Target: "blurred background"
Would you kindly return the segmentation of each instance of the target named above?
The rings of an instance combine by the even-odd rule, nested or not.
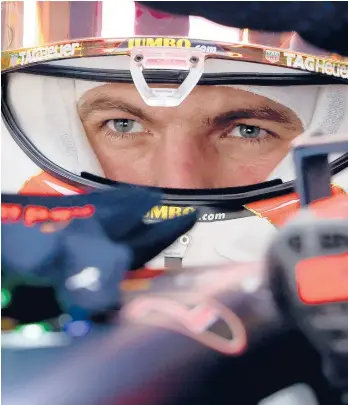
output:
[[[292,33],[269,33],[226,27],[196,16],[175,16],[151,10],[141,4],[130,1],[35,1],[30,0],[26,1],[9,1],[1,3],[1,42],[2,50],[36,46],[54,42],[78,38],[95,37],[120,37],[138,35],[159,35],[186,36],[219,41],[253,43],[260,43],[272,47],[289,48],[296,35]],[[151,32],[153,20],[156,20],[156,32]],[[157,30],[161,19],[161,31]]]

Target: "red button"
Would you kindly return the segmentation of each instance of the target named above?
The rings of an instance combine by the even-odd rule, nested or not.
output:
[[[348,253],[334,256],[317,257],[303,260],[296,266],[296,278],[299,296],[302,301],[307,304],[322,304],[332,302],[348,301]]]

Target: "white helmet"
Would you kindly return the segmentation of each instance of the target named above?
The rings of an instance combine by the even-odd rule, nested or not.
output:
[[[149,267],[204,265],[259,259],[276,230],[299,205],[293,186],[294,174],[291,155],[291,143],[295,138],[319,134],[334,136],[348,134],[348,63],[321,50],[305,49],[305,43],[301,41],[301,54],[294,47],[299,38],[294,33],[270,36],[272,48],[262,34],[257,44],[258,33],[220,26],[198,17],[175,17],[154,12],[132,2],[100,2],[97,11],[84,2],[27,2],[22,18],[13,19],[11,3],[4,4],[5,20],[12,31],[20,34],[4,39],[2,61],[2,192],[50,195],[77,194],[114,186],[123,182],[159,188],[163,195],[163,206],[154,207],[147,215],[147,220],[160,220],[187,213],[194,209],[201,211],[195,228],[150,263]],[[333,191],[341,194],[348,190],[348,154],[331,157],[334,178]]]

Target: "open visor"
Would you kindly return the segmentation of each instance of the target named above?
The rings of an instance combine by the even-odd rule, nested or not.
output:
[[[291,146],[294,139],[315,134],[338,136],[347,134],[348,68],[344,62],[253,45],[229,44],[182,38],[151,37],[122,40],[92,40],[57,44],[45,47],[6,53],[3,63],[7,64],[3,82],[2,114],[8,131],[26,153],[46,172],[83,184],[91,174],[110,181],[174,189],[217,189],[253,186],[276,178],[285,183],[294,179],[291,156]],[[332,157],[336,171],[346,164],[346,157]]]

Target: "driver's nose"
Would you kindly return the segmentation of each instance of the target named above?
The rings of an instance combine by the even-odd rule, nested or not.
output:
[[[202,188],[213,188],[216,180],[217,157],[217,153],[213,145],[209,145],[209,141],[202,136],[183,131],[179,129],[174,133],[171,131],[163,135],[157,146],[154,165],[156,169],[155,183],[159,187],[195,189]]]

